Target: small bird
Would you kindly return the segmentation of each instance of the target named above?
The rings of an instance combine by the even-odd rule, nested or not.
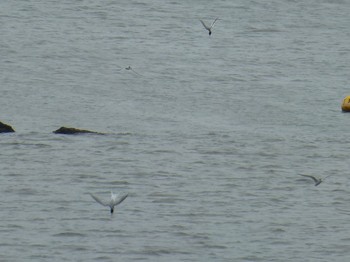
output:
[[[128,194],[124,194],[120,196],[111,192],[111,198],[109,202],[107,201],[103,201],[101,200],[96,196],[90,193],[91,196],[95,201],[104,206],[109,206],[111,214],[113,214],[114,210],[114,207],[122,202],[127,198]]]
[[[142,77],[144,76],[134,70],[131,66],[129,66],[124,68],[123,67],[119,67],[119,68],[115,70],[119,71],[124,70],[124,69],[130,71],[131,71],[135,74],[139,76],[143,76]]]
[[[213,29],[214,25],[218,19],[217,17],[212,23],[210,26],[207,26],[201,19],[200,22],[201,22],[205,29],[209,31],[209,37],[211,35],[212,31],[211,30]]]
[[[140,76],[142,76],[142,75],[138,73],[134,70],[132,70],[134,69],[130,67],[132,66],[129,66],[124,69],[126,70],[130,70],[134,73]]]
[[[327,177],[332,176],[330,175],[329,175],[324,178],[317,178],[311,175],[308,175],[300,174],[300,176],[308,177],[312,179],[315,183],[315,186],[317,186],[324,181]]]

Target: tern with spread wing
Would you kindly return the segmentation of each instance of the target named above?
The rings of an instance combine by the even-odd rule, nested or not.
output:
[[[132,66],[129,66],[124,69],[126,70],[130,70],[134,73],[140,76],[142,76],[142,75],[138,73],[132,68],[130,67]]]
[[[114,212],[114,207],[122,202],[127,198],[128,194],[124,194],[120,195],[114,194],[112,191],[111,194],[111,199],[108,201],[104,201],[100,199],[96,196],[90,193],[91,196],[95,201],[104,206],[109,206],[111,214]]]
[[[310,178],[315,182],[315,186],[317,186],[324,181],[327,177],[332,176],[330,175],[329,175],[324,178],[317,178],[311,175],[307,175],[301,174],[299,175],[302,176]]]
[[[119,66],[119,68],[115,70],[118,70],[116,71],[126,70],[131,71],[135,74],[139,76],[143,77],[143,75],[137,72],[130,66],[123,68]]]
[[[210,26],[206,25],[201,19],[200,21],[204,27],[205,29],[209,31],[209,36],[211,35],[213,27],[214,27],[214,25],[218,19],[217,17],[212,23]]]

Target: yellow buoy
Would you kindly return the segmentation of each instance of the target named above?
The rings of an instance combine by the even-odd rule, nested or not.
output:
[[[342,108],[342,111],[346,112],[350,112],[350,96],[346,96],[343,101],[341,108]]]

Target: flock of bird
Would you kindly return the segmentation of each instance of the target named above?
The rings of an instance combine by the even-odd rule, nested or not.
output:
[[[216,18],[210,25],[209,27],[204,21],[200,19],[200,21],[205,29],[208,30],[209,34],[209,37],[212,33],[212,30],[216,22],[219,18]],[[130,71],[139,76],[143,76],[143,75],[137,72],[130,66],[129,66],[125,68],[121,67],[119,67],[118,71],[120,71],[124,69]]]
[[[119,205],[121,203],[127,198],[128,194],[129,193],[119,194],[114,194],[112,191],[111,194],[110,200],[102,200],[98,197],[90,193],[91,197],[98,203],[104,206],[108,206],[110,209],[110,213],[113,214],[115,206]],[[323,182],[327,177],[332,176],[330,175],[329,175],[323,178],[319,178],[311,175],[299,174],[301,176],[309,178],[313,180],[315,184],[313,185],[317,186]]]
[[[122,202],[127,198],[128,194],[125,194],[117,195],[112,192],[111,193],[111,199],[108,201],[103,201],[101,200],[96,196],[90,193],[91,197],[97,202],[102,205],[110,207],[110,212],[112,215],[114,211],[114,207],[118,205]],[[301,176],[309,178],[313,180],[314,181],[314,185],[317,186],[323,182],[329,175],[323,178],[319,178],[311,175],[299,174]],[[210,25],[210,26],[205,23],[204,21],[200,19],[200,21],[205,29],[209,32],[209,37],[212,33],[212,31],[215,24],[218,19],[217,17]],[[130,66],[129,66],[125,68],[120,67],[119,71],[123,70],[123,69],[131,71],[136,74],[140,76],[143,76],[137,72]]]
[[[91,197],[98,203],[104,206],[108,206],[110,209],[110,213],[113,214],[115,206],[119,205],[122,202],[127,198],[128,194],[124,194],[118,195],[111,192],[111,197],[109,201],[102,200],[98,197],[90,193]],[[211,24],[209,27],[203,20],[200,20],[200,21],[206,30],[208,30],[209,34],[209,37],[212,33],[212,30],[218,18],[216,18]],[[142,76],[142,75],[137,72],[130,66],[124,68],[121,67],[117,70],[120,71],[124,69],[130,71],[131,71],[137,75]]]

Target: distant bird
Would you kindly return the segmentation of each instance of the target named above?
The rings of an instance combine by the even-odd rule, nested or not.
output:
[[[332,176],[330,175],[329,175],[324,178],[317,178],[311,175],[306,175],[300,174],[300,176],[308,177],[312,179],[315,183],[315,186],[317,186],[324,181],[327,177]]]
[[[126,70],[130,70],[136,74],[140,76],[142,76],[142,75],[138,73],[134,70],[132,70],[134,69],[130,67],[132,66],[129,66],[124,69]]]
[[[114,207],[122,202],[127,198],[128,194],[124,194],[120,196],[111,192],[111,199],[108,201],[103,201],[101,200],[96,196],[90,193],[91,196],[95,201],[104,206],[109,206],[111,214],[114,212]]]
[[[120,66],[117,70],[116,68],[117,71],[126,70],[131,71],[137,75],[144,77],[142,76],[144,75],[142,75],[137,72],[130,66],[129,66],[125,68],[121,67]]]
[[[204,27],[205,29],[209,31],[209,36],[211,35],[213,27],[214,27],[214,25],[218,19],[217,17],[212,23],[210,26],[206,25],[201,19],[200,21]]]

